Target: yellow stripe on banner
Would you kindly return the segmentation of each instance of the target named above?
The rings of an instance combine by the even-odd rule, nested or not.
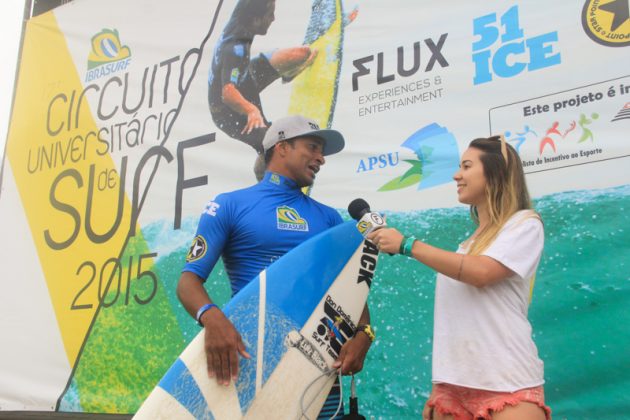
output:
[[[86,98],[82,96],[82,85],[65,40],[52,12],[29,21],[24,42],[21,65],[11,128],[8,139],[7,152],[46,281],[69,362],[73,366],[99,303],[99,293],[104,294],[109,276],[116,268],[116,259],[126,237],[130,222],[130,205],[124,193],[119,199],[120,174],[109,154],[96,139],[97,127]],[[97,95],[94,89],[85,95]],[[21,297],[28,305],[28,296]]]
[[[309,47],[319,51],[313,63],[299,74],[292,82],[293,86],[289,104],[288,115],[298,114],[307,116],[315,120],[322,127],[329,127],[331,113],[334,104],[338,69],[341,64],[339,58],[339,50],[341,46],[342,29],[343,19],[340,0],[335,0],[336,19],[324,34],[313,42]],[[301,188],[304,194],[309,195],[313,186]]]

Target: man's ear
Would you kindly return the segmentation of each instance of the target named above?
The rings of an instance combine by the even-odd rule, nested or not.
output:
[[[281,156],[283,157],[286,155],[287,151],[288,142],[284,141],[280,141],[274,145],[275,149],[274,154],[277,153]]]

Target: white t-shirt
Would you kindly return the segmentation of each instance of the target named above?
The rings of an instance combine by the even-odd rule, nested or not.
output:
[[[441,274],[437,276],[434,317],[433,366],[433,383],[447,383],[472,388],[503,392],[510,392],[543,384],[543,362],[539,359],[537,349],[531,337],[531,326],[527,318],[530,290],[530,282],[535,274],[541,255],[544,243],[543,225],[539,219],[532,217],[531,211],[526,210],[515,213],[507,222],[494,241],[482,254],[494,258],[516,274],[490,286],[478,288],[453,279]],[[465,253],[465,249],[460,246],[457,253]]]

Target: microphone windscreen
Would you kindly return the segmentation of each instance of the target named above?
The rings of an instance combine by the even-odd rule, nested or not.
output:
[[[357,198],[350,203],[348,207],[348,211],[350,215],[353,219],[358,220],[366,213],[370,212],[370,208],[368,203],[364,200],[360,198]]]

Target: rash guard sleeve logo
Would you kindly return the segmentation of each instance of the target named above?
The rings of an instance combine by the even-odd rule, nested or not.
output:
[[[202,235],[197,235],[194,239],[191,245],[186,258],[186,262],[193,262],[198,260],[204,257],[206,253],[207,249],[207,244],[205,240]]]
[[[204,213],[209,215],[212,216],[216,216],[217,214],[217,210],[221,207],[218,203],[211,201],[205,205],[204,209]]]

